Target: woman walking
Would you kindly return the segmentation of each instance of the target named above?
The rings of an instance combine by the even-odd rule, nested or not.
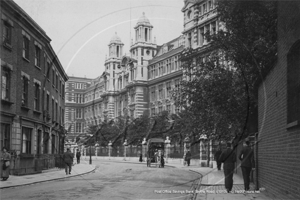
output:
[[[3,163],[2,168],[2,173],[1,175],[2,181],[6,181],[9,177],[10,167],[10,163],[11,155],[8,153],[6,148],[4,146],[2,150],[3,151],[1,160],[2,160]]]

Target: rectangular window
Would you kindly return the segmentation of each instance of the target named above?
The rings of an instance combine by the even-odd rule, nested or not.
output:
[[[171,82],[167,82],[166,85],[166,91],[167,95],[166,93],[168,99],[170,97],[171,87]]]
[[[40,50],[39,46],[35,45],[35,66],[40,67],[41,57],[41,48]]]
[[[54,99],[52,99],[52,121],[54,121],[54,114],[55,108]]]
[[[163,85],[159,85],[159,99],[163,99]]]
[[[32,129],[30,128],[22,127],[22,153],[29,154],[31,154],[31,143],[32,133]]]
[[[1,123],[1,136],[2,134],[1,141],[1,146],[6,148],[9,152],[10,148],[10,124]]]
[[[56,117],[56,122],[58,122],[58,118],[59,120],[58,115],[58,103],[56,101],[55,105],[55,109]]]
[[[56,87],[57,91],[59,87],[59,79],[57,73],[56,75]]]
[[[55,154],[56,150],[56,138],[54,134],[53,133],[51,137],[52,147],[52,154]]]
[[[1,97],[4,101],[5,100],[9,101],[10,93],[10,71],[8,69],[4,68],[3,69],[1,79],[1,84],[2,92]]]
[[[62,124],[64,124],[64,120],[65,112],[63,108],[62,111],[62,116],[61,114],[62,120]]]
[[[55,71],[56,70],[52,69],[52,84],[54,87],[55,83]]]
[[[39,111],[40,109],[40,85],[37,83],[35,83],[35,87],[33,88],[35,88],[34,103],[34,110]]]
[[[46,76],[48,80],[50,80],[51,74],[51,67],[50,62],[47,62],[46,71]]]
[[[206,4],[203,4],[203,13],[206,13],[207,12],[207,8]]]
[[[58,85],[59,89],[60,95],[62,91],[62,83],[60,79],[59,82],[59,87]]]
[[[10,46],[11,46],[12,31],[12,27],[11,26],[8,22],[4,21],[3,34],[3,44]]]
[[[82,117],[82,109],[81,108],[77,108],[76,111],[76,117],[77,119],[81,119]]]
[[[81,133],[81,122],[77,122],[76,125],[76,133]]]
[[[28,89],[29,81],[27,77],[23,76],[23,84],[22,99],[22,106],[23,106],[27,107],[28,105]]]
[[[62,98],[64,98],[65,94],[65,87],[63,83],[62,85]]]
[[[144,56],[144,50],[145,49],[141,48],[141,56]]]
[[[44,149],[43,152],[44,154],[48,154],[49,144],[49,138],[50,140],[49,136],[50,138],[49,133],[45,132],[44,131],[43,144]]]
[[[23,58],[27,58],[25,59],[29,60],[29,39],[25,36],[23,36]]]

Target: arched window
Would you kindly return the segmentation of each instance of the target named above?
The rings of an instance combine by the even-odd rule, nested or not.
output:
[[[291,123],[295,122],[299,124],[300,122],[300,40],[298,40],[292,47],[289,52],[287,56],[287,123]]]
[[[188,19],[191,19],[191,15],[192,11],[190,9],[187,14]]]

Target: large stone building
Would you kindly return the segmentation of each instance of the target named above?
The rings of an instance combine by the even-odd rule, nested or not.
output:
[[[1,90],[1,121],[0,148],[6,147],[12,155],[11,170],[11,174],[20,174],[33,173],[41,170],[45,168],[54,167],[55,163],[54,155],[63,152],[64,139],[65,133],[64,128],[64,123],[65,83],[68,78],[57,56],[50,45],[51,40],[40,26],[15,3],[11,0],[1,1]]]
[[[175,114],[178,111],[170,97],[170,90],[179,86],[180,81],[183,77],[181,65],[179,58],[181,52],[188,48],[198,49],[197,53],[207,53],[206,48],[209,44],[203,34],[209,30],[213,33],[218,30],[219,24],[214,1],[186,1],[182,11],[184,14],[184,29],[182,35],[162,45],[157,45],[152,33],[153,27],[143,12],[135,27],[135,39],[131,43],[129,55],[124,55],[123,47],[124,45],[117,33],[112,38],[108,45],[109,55],[104,64],[105,70],[102,75],[94,80],[88,80],[92,85],[84,90],[85,102],[83,103],[84,109],[84,128],[88,124],[95,124],[105,119],[117,117],[121,115],[127,114],[132,117],[137,117],[146,112],[152,115],[157,114],[165,110]],[[66,119],[70,122],[72,121],[70,117],[74,112],[67,108]],[[75,77],[69,81],[76,84]],[[76,131],[72,132],[72,140],[74,135],[78,135]],[[69,93],[67,93],[66,99],[70,99]],[[83,127],[80,133],[85,132]],[[77,109],[75,103],[73,109]]]

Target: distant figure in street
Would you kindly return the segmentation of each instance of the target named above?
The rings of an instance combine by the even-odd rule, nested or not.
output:
[[[81,163],[80,162],[81,153],[78,148],[77,151],[76,156],[77,160],[77,164]]]
[[[161,167],[164,168],[165,161],[164,160],[164,152],[162,152],[161,157]]]
[[[233,184],[233,175],[236,159],[236,155],[234,151],[233,151],[231,147],[231,143],[227,143],[227,147],[226,150],[224,150],[220,156],[220,161],[224,163],[223,166],[225,178],[225,187],[228,193],[232,190]]]
[[[142,157],[142,153],[140,153],[139,162],[142,162],[143,161]]]
[[[192,153],[188,150],[186,153],[185,159],[187,163],[188,166],[190,166],[191,154]]]
[[[219,158],[220,158],[220,156],[222,152],[220,148],[218,148],[218,149],[215,153],[215,162],[216,160],[218,170],[221,170],[221,163],[222,163]]]
[[[10,161],[11,157],[10,153],[8,153],[6,148],[4,146],[2,149],[2,155],[1,159],[3,163],[2,168],[2,173],[1,175],[2,181],[6,181],[9,177],[10,167]]]
[[[239,158],[241,161],[241,166],[244,182],[244,187],[245,191],[247,191],[251,188],[249,188],[250,180],[250,175],[252,168],[252,164],[254,160],[254,156],[253,151],[250,147],[250,143],[249,140],[246,139],[243,145],[244,146],[239,156]]]
[[[65,165],[65,169],[66,175],[71,174],[72,167],[73,161],[73,155],[68,147],[67,150],[64,154],[63,157]]]

